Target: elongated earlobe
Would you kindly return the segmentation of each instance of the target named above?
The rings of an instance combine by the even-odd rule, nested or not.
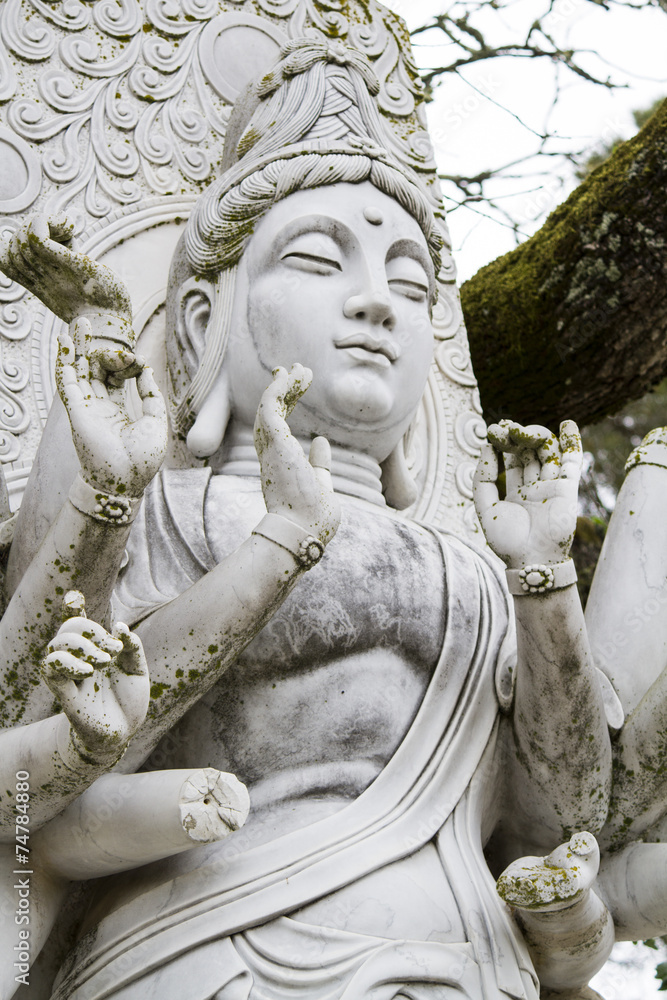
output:
[[[230,418],[231,404],[227,376],[223,369],[219,374],[211,390],[199,410],[194,423],[187,436],[186,442],[189,451],[198,458],[202,459],[210,457],[216,453],[220,447]]]
[[[382,483],[384,495],[388,505],[398,510],[407,509],[415,503],[418,497],[418,490],[408,466],[405,454],[404,442],[402,439],[394,450],[382,464]]]

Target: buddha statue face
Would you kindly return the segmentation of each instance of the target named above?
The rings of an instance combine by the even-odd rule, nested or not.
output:
[[[298,192],[277,203],[263,218],[249,243],[239,268],[230,338],[223,367],[233,420],[252,428],[258,403],[275,367],[300,362],[313,370],[313,384],[289,420],[294,432],[306,438],[319,434],[344,447],[357,447],[383,462],[406,432],[424,390],[434,346],[430,315],[435,275],[425,239],[417,222],[395,201],[369,184],[341,184]]]

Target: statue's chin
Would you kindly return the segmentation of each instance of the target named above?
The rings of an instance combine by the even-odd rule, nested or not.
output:
[[[363,369],[358,372],[347,373],[345,377],[335,381],[331,388],[328,400],[332,410],[346,423],[356,423],[360,421],[369,426],[381,425],[394,422],[395,395],[386,384],[373,375],[369,376]]]
[[[362,371],[331,379],[326,386],[319,387],[313,384],[290,417],[289,422],[293,432],[298,436],[309,438],[316,433],[341,446],[366,451],[371,444],[373,452],[379,448],[378,460],[383,460],[403,434],[416,407],[411,405],[409,400],[398,399],[391,386]]]

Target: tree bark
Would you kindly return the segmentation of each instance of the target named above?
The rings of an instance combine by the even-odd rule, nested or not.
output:
[[[667,237],[667,100],[635,138],[623,144],[552,213],[538,233],[515,250],[488,265],[462,286],[461,293],[473,360],[486,417],[494,421],[506,417],[526,423],[543,423],[555,430],[562,419],[571,418],[585,426],[637,399],[667,374],[667,284],[665,280]]]

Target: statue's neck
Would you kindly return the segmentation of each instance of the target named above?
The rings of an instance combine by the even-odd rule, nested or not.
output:
[[[377,461],[364,453],[332,445],[332,477],[334,488],[339,493],[360,498],[382,506],[386,505],[382,490],[380,465]],[[219,454],[220,460],[215,455],[211,462],[213,473],[249,477],[260,477],[260,468],[253,442],[253,432],[248,428],[233,425],[227,433],[224,446]],[[299,440],[307,455],[311,442]]]

